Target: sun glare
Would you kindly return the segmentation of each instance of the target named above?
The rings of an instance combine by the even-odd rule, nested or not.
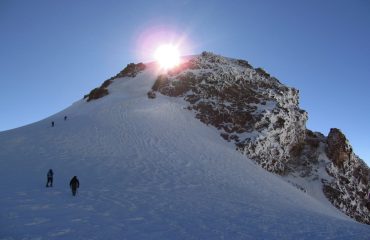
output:
[[[167,45],[162,45],[157,48],[155,52],[154,56],[156,60],[159,64],[161,68],[167,70],[176,66],[179,65],[180,61],[180,54],[178,49],[176,46],[169,44],[165,44]]]

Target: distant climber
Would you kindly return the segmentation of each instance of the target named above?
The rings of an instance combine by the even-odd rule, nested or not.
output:
[[[64,116],[64,120],[66,121],[67,120],[67,116]]]
[[[70,187],[72,191],[72,195],[75,196],[78,188],[79,188],[79,181],[75,175],[71,180],[70,183]]]
[[[51,122],[52,127],[54,127],[54,121]]]
[[[47,174],[47,182],[46,187],[52,187],[53,185],[53,170],[51,169],[50,168]]]

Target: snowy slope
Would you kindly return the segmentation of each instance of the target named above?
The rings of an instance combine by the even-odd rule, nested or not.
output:
[[[357,223],[338,211],[327,202],[318,200],[295,188],[280,177],[267,172],[236,151],[234,144],[225,142],[214,127],[208,126],[195,119],[192,112],[185,109],[186,104],[184,100],[158,95],[154,102],[146,97],[157,76],[156,69],[152,66],[133,78],[117,78],[109,87],[109,96],[89,102],[82,100],[63,111],[39,122],[17,129],[0,133],[0,239],[370,239],[370,226]],[[72,197],[68,185],[70,178],[75,175],[79,176],[81,187],[77,197]],[[48,168],[54,169],[54,188],[45,188],[46,175]],[[55,127],[51,127],[50,122],[55,120]],[[66,114],[69,120],[62,120]]]

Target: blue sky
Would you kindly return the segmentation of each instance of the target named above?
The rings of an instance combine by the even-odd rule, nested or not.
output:
[[[301,107],[309,113],[308,128],[326,135],[333,126],[339,128],[346,134],[358,155],[370,164],[370,109],[368,105],[370,101],[370,27],[370,1],[362,0],[292,1],[188,1],[74,1],[70,0],[56,1],[22,1],[0,0],[0,80],[3,91],[0,95],[1,109],[0,131],[18,127],[40,120],[67,107],[104,81],[118,72],[128,63],[151,60],[142,51],[139,40],[148,29],[168,29],[188,38],[189,46],[183,54],[196,54],[206,50],[229,57],[246,59],[255,67],[262,67],[282,82],[300,90]]]

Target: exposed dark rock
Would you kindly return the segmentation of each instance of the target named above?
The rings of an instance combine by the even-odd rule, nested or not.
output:
[[[107,95],[108,95],[108,90],[104,88],[97,88],[93,89],[87,96],[86,94],[84,98],[87,98],[87,102],[92,101],[90,100],[98,99]]]
[[[333,162],[339,169],[343,169],[344,162],[349,160],[351,156],[352,152],[352,149],[347,142],[347,140],[343,133],[338,129],[336,128],[331,128],[327,140],[328,145],[327,150],[328,157],[333,160]]]
[[[229,134],[225,133],[222,133],[220,134],[225,140],[230,141],[230,138]]]
[[[253,68],[252,65],[249,64],[248,61],[240,59],[237,60],[237,61],[240,66],[248,68]]]
[[[115,76],[110,79],[114,79],[124,77],[135,77],[138,73],[142,71],[146,68],[145,64],[141,63],[136,64],[132,63],[130,63],[121,71]]]
[[[269,78],[270,76],[271,75],[267,73],[264,69],[260,68],[257,68],[255,69],[257,73],[266,78]]]
[[[108,87],[113,81],[114,79],[124,77],[134,77],[140,72],[144,70],[146,66],[142,63],[134,64],[135,63],[130,63],[119,73],[115,76],[103,82],[103,84],[99,87],[94,89],[88,94],[84,96],[84,99],[88,102],[92,100],[98,99],[103,97],[109,94]]]
[[[149,91],[147,94],[148,98],[152,99],[156,98],[156,93],[153,91]]]
[[[110,80],[105,80],[107,81],[104,81],[100,88],[106,88],[114,81]]]
[[[279,117],[277,121],[274,123],[274,127],[275,129],[278,128],[283,128],[284,126],[285,120],[283,118]]]
[[[323,191],[324,193],[330,201],[334,201],[340,197],[341,193],[340,191],[335,188],[332,187],[328,185],[324,185],[323,187]]]
[[[352,148],[344,134],[338,129],[332,127],[327,138],[327,154],[332,162],[328,165],[326,169],[329,175],[333,177],[332,181],[328,182],[326,185],[336,190],[338,194],[333,195],[330,193],[324,192],[333,205],[334,205],[349,216],[361,222],[370,224],[370,212],[368,208],[370,200],[366,196],[370,188],[369,182],[370,170],[364,162],[354,154]]]
[[[157,91],[163,88],[169,84],[169,82],[168,77],[164,75],[159,75],[157,79],[152,87],[152,90]]]

